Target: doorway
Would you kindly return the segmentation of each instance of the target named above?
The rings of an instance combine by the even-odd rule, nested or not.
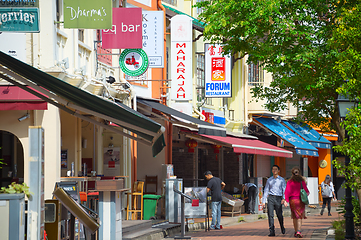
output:
[[[0,131],[0,159],[2,163],[0,166],[1,167],[0,172],[0,187],[7,187],[11,182],[22,183],[24,182],[24,154],[23,147],[19,139],[13,134],[9,132],[5,131]]]

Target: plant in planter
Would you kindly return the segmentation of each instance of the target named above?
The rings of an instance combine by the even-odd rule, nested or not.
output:
[[[1,193],[13,194],[20,193],[24,193],[28,198],[30,197],[32,193],[29,191],[29,187],[25,183],[19,184],[14,182],[6,187],[1,187],[0,192]]]

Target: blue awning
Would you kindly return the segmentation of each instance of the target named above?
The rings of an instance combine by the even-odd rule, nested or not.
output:
[[[291,130],[295,132],[313,146],[317,148],[331,149],[331,142],[322,136],[315,130],[308,125],[306,124],[302,124],[302,126],[294,122],[290,121],[282,121],[285,125],[289,127]]]
[[[271,118],[256,118],[258,119],[254,119],[257,121],[281,138],[286,141],[290,144],[294,146],[297,154],[300,155],[305,155],[318,157],[318,150],[310,144],[294,133],[285,126],[275,120]]]

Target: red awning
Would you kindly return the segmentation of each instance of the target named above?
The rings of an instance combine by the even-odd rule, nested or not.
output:
[[[47,102],[18,87],[16,86],[12,86],[6,85],[8,86],[0,86],[0,110],[4,111],[5,110],[47,110]]]
[[[293,154],[291,151],[288,151],[278,147],[272,145],[261,141],[256,139],[251,139],[231,137],[230,136],[224,137],[219,136],[201,135],[203,137],[215,140],[232,146],[235,153],[240,153],[253,154],[273,156],[280,157],[292,158]]]

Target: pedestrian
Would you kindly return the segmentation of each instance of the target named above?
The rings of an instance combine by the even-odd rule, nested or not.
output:
[[[287,203],[284,198],[284,194],[286,186],[285,179],[279,176],[280,168],[278,165],[273,165],[272,172],[273,176],[268,179],[265,186],[264,191],[264,195],[262,201],[262,205],[265,209],[265,204],[267,199],[268,207],[268,214],[269,228],[270,234],[267,236],[275,236],[274,217],[274,209],[276,212],[276,214],[279,221],[282,234],[285,234],[285,231],[282,210],[282,203],[287,208]]]
[[[306,219],[305,210],[305,204],[301,200],[301,196],[300,192],[302,187],[306,192],[309,196],[309,191],[306,184],[304,177],[300,173],[299,167],[294,167],[291,171],[292,175],[291,178],[287,183],[285,193],[285,200],[289,203],[291,210],[291,218],[293,219],[294,231],[295,229],[294,237],[303,238],[303,236],[301,233],[302,219]]]
[[[220,230],[221,228],[220,222],[221,220],[221,209],[222,197],[221,192],[224,188],[226,184],[219,178],[218,177],[214,177],[210,171],[206,171],[204,174],[206,179],[208,180],[207,189],[207,194],[210,190],[211,191],[211,195],[212,201],[211,205],[212,211],[212,220],[210,228],[210,230],[216,230],[214,229]]]
[[[247,193],[248,199],[248,205],[249,213],[251,214],[255,214],[255,204],[257,196],[257,187],[255,184],[251,183],[245,183],[242,188],[241,196],[245,191]]]
[[[323,204],[320,215],[321,214],[322,216],[327,203],[328,209],[328,216],[331,216],[331,201],[332,197],[335,201],[336,200],[336,196],[334,192],[334,186],[332,182],[331,183],[331,179],[330,175],[326,175],[325,179],[321,184],[321,193],[323,200]]]

